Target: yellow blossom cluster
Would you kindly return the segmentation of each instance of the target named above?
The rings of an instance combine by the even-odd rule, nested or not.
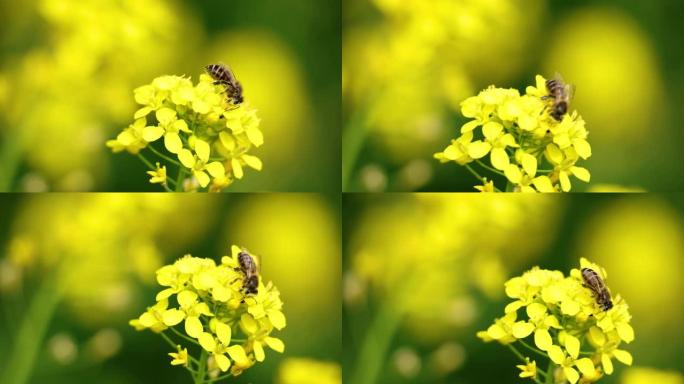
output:
[[[477,96],[469,97],[461,103],[461,111],[464,117],[473,118],[461,127],[461,135],[442,151],[433,156],[443,163],[452,161],[468,168],[484,184],[475,188],[482,191],[499,191],[492,181],[480,175],[471,165],[476,164],[486,170],[502,176],[507,180],[506,191],[529,192],[567,192],[571,190],[570,175],[587,183],[591,179],[588,169],[575,165],[580,159],[587,160],[591,155],[591,147],[587,140],[588,133],[583,119],[574,111],[563,115],[560,121],[551,116],[554,99],[550,98],[544,77],[536,75],[536,86],[528,86],[524,95],[520,95],[519,90],[490,87],[480,92]],[[483,160],[488,154],[490,165]]]
[[[243,178],[245,166],[258,170],[262,169],[262,162],[258,157],[249,154],[250,150],[263,144],[263,135],[259,127],[260,120],[255,111],[247,102],[236,104],[227,98],[225,86],[214,84],[214,80],[207,74],[201,74],[197,85],[193,85],[190,79],[184,77],[168,75],[155,78],[152,83],[135,89],[134,94],[136,102],[143,106],[134,113],[134,122],[118,134],[116,138],[105,143],[115,152],[127,151],[139,157],[149,167],[150,182],[162,184],[169,191],[169,185],[176,190],[194,190],[207,188],[211,191],[219,191],[227,187],[235,180]],[[142,149],[149,149],[150,153],[166,165],[154,165],[142,154]],[[179,169],[175,180],[167,178],[166,164],[175,165]]]
[[[157,271],[157,282],[165,288],[156,295],[156,303],[129,323],[138,330],[148,329],[161,334],[176,351],[169,354],[172,358],[171,364],[185,366],[196,380],[215,380],[221,372],[231,371],[226,376],[236,376],[256,363],[265,360],[265,346],[282,354],[285,345],[280,339],[270,336],[273,331],[283,329],[286,325],[286,319],[282,311],[283,304],[278,289],[270,282],[264,285],[260,278],[256,294],[246,294],[243,288],[244,275],[240,268],[237,256],[241,249],[233,245],[231,256],[223,256],[219,265],[212,259],[194,257],[187,255],[170,265],[164,266]],[[200,350],[199,356],[195,357],[187,351],[190,346]],[[173,336],[181,340],[185,345],[173,340]],[[182,331],[175,328],[182,323]]]
[[[569,276],[564,276],[562,272],[542,269],[536,267],[507,281],[505,285],[506,295],[514,300],[505,306],[505,315],[497,320],[486,330],[478,332],[477,336],[486,342],[496,341],[510,348],[525,364],[517,367],[521,369],[520,377],[532,379],[536,382],[557,383],[568,381],[574,384],[581,379],[583,383],[598,381],[603,375],[614,373],[612,358],[631,366],[633,358],[629,352],[620,348],[622,342],[631,343],[634,339],[634,331],[630,324],[631,317],[627,304],[619,294],[613,297],[613,307],[605,311],[597,304],[591,289],[584,283],[580,269],[590,268],[606,279],[606,270],[582,257],[579,269],[572,269]],[[523,355],[515,345],[549,359],[549,366],[546,372],[538,371],[536,361]],[[534,340],[525,341],[529,336]]]

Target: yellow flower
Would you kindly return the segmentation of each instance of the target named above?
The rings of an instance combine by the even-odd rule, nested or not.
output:
[[[493,192],[495,191],[493,181],[487,181],[485,177],[484,180],[483,185],[474,187],[475,189],[481,192]]]
[[[157,162],[156,165],[156,170],[154,171],[148,171],[147,174],[151,176],[150,181],[150,183],[156,183],[165,184],[167,175],[166,174],[166,166],[160,166],[159,162]]]
[[[178,352],[174,353],[174,352],[169,353],[168,355],[172,357],[171,365],[180,365],[187,366],[188,364],[188,353],[187,348],[182,348],[182,350],[179,344],[177,347],[178,348]]]
[[[232,246],[230,256],[224,256],[219,265],[210,259],[197,258],[187,255],[171,264],[164,266],[157,271],[157,282],[165,288],[156,295],[157,303],[136,319],[129,323],[138,330],[150,329],[156,332],[162,332],[170,328],[175,332],[165,335],[165,339],[182,331],[173,328],[184,321],[183,332],[189,337],[195,339],[205,352],[209,354],[208,368],[223,372],[230,371],[234,376],[265,359],[264,345],[283,353],[285,345],[280,339],[272,336],[273,331],[283,329],[286,325],[279,292],[270,281],[265,285],[260,275],[256,293],[246,294],[242,286],[244,278],[237,257],[242,248]],[[183,352],[179,348],[179,353],[170,354],[179,365],[183,357],[187,363],[187,351]],[[169,309],[169,299],[174,296],[179,307]]]
[[[521,372],[518,377],[525,378],[535,378],[537,372],[536,361],[532,360],[531,362],[529,358],[525,360],[527,361],[527,363],[523,365],[517,365],[515,366],[521,370]]]
[[[477,162],[483,169],[504,175],[509,183],[506,189],[518,192],[543,192],[570,191],[569,175],[588,182],[590,177],[588,170],[575,164],[581,159],[588,159],[591,155],[591,148],[587,140],[588,134],[584,120],[574,111],[563,116],[562,120],[558,121],[550,115],[554,101],[548,95],[544,78],[538,74],[535,79],[536,86],[528,86],[524,95],[513,89],[505,89],[491,86],[481,91],[477,96],[469,97],[460,104],[463,116],[474,119],[467,122],[460,129],[460,136],[452,141],[443,152],[436,153],[434,157],[443,163],[452,161],[464,166],[489,154],[492,168]],[[470,171],[482,181],[483,177],[478,172],[468,165]],[[544,170],[539,173],[551,173],[537,176],[538,168]],[[553,167],[552,171],[545,168]]]
[[[466,132],[457,139],[453,140],[451,144],[442,152],[434,154],[434,157],[442,162],[454,161],[461,165],[464,165],[471,162],[476,159],[482,158],[488,153],[491,148],[490,144],[480,140],[473,142],[473,132]]]
[[[633,358],[629,352],[618,348],[622,342],[628,343],[634,340],[634,331],[629,323],[631,319],[627,305],[620,295],[613,296],[614,304],[612,308],[605,311],[597,304],[592,291],[584,284],[580,269],[589,268],[597,272],[605,281],[607,274],[603,268],[581,257],[580,268],[572,269],[568,277],[564,276],[562,272],[546,270],[535,267],[520,276],[514,277],[505,283],[505,291],[507,296],[516,300],[506,305],[503,317],[498,319],[485,331],[479,331],[476,335],[486,342],[495,340],[509,347],[520,356],[513,344],[519,343],[528,350],[535,349],[537,353],[547,355],[551,362],[557,366],[563,377],[573,384],[581,379],[590,382],[595,381],[604,374],[612,374],[614,370],[611,359],[614,358],[627,365],[631,365]],[[525,308],[525,318],[518,318],[518,310]],[[523,341],[533,334],[533,346]],[[600,362],[601,367],[594,366]],[[589,356],[581,356],[580,352]]]
[[[148,126],[143,131],[143,138],[149,142],[153,142],[164,136],[164,144],[166,149],[171,153],[176,154],[182,149],[183,145],[179,133],[180,132],[190,133],[187,123],[183,119],[179,120],[175,111],[169,108],[164,107],[155,112],[159,126]]]
[[[168,182],[177,190],[201,187],[213,191],[219,191],[231,185],[234,179],[241,179],[244,174],[243,165],[258,170],[262,170],[262,161],[249,153],[251,149],[261,146],[264,142],[263,134],[259,128],[260,120],[255,109],[251,108],[247,100],[237,105],[227,100],[224,85],[216,84],[210,76],[202,73],[196,86],[189,79],[178,76],[166,75],[155,78],[152,83],[134,89],[135,102],[143,106],[134,113],[135,122],[118,135],[116,139],[107,141],[107,145],[115,152],[126,150],[133,154],[138,154],[148,147],[151,155],[178,165],[178,177],[172,177]],[[178,163],[150,144],[164,137],[164,150],[178,158]],[[191,169],[191,177],[185,178],[185,169]]]
[[[574,176],[579,179],[586,182],[590,182],[590,172],[585,168],[573,165],[578,161],[578,156],[573,148],[568,148],[561,150],[556,144],[549,144],[546,148],[545,153],[546,157],[554,167],[554,171],[550,175],[560,181],[560,186],[564,192],[570,192],[571,186],[569,176]]]
[[[216,179],[222,180],[225,176],[225,169],[222,163],[218,161],[208,162],[210,157],[210,148],[208,143],[200,139],[194,139],[194,153],[188,149],[181,149],[178,153],[178,158],[185,167],[190,169],[201,187],[206,187],[210,181],[209,175]]]

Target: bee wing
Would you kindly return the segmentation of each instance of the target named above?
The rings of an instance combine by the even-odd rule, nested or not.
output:
[[[573,84],[566,84],[565,88],[568,96],[568,100],[572,100],[574,97],[576,89],[576,86]]]

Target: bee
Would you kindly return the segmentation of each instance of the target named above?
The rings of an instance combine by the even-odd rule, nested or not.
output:
[[[547,99],[553,99],[552,111],[549,113],[556,121],[561,121],[563,115],[567,113],[570,101],[574,94],[574,86],[565,83],[560,75],[556,74],[553,79],[546,80],[546,85],[549,95],[542,98]]]
[[[584,286],[590,289],[598,304],[604,312],[605,311],[611,309],[613,305],[610,294],[605,284],[597,272],[589,268],[583,268],[581,271],[583,279],[585,283]]]
[[[243,291],[247,294],[257,294],[257,289],[259,282],[257,265],[254,259],[247,251],[243,249],[239,252],[237,257],[238,259],[239,269],[243,272],[244,276],[243,283]]]
[[[242,86],[233,73],[230,68],[222,64],[210,64],[205,67],[206,72],[215,80],[214,85],[220,84],[225,86],[228,99],[227,101],[236,105],[242,103],[244,100],[242,92],[243,91]]]

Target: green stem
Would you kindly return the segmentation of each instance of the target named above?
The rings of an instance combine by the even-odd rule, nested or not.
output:
[[[421,269],[413,269],[407,275],[402,284],[394,288],[393,295],[385,297],[378,311],[370,324],[360,347],[355,366],[351,375],[350,383],[361,384],[374,384],[378,382],[378,378],[383,369],[393,338],[405,314],[406,295],[413,290],[419,278],[423,276]]]
[[[233,376],[231,373],[228,373],[228,374],[211,379],[208,380],[207,383],[212,383],[217,382],[221,380],[226,379]]]
[[[177,192],[182,192],[183,184],[183,179],[185,175],[185,170],[183,166],[180,166],[175,184],[176,185],[175,190]]]
[[[150,145],[146,148],[148,148],[155,154],[165,160],[180,167],[182,167],[182,164],[179,162],[165,155],[158,151],[151,145]]]
[[[42,281],[32,299],[19,327],[6,367],[0,376],[0,383],[24,384],[29,380],[30,376],[46,335],[48,327],[61,297],[61,293],[56,284],[56,279],[52,277]]]
[[[482,183],[484,184],[486,181],[483,177],[468,164],[463,165]],[[502,192],[495,186],[494,185],[494,190],[497,192]]]
[[[207,363],[208,355],[207,351],[203,348],[202,347],[199,361],[199,365],[197,373],[195,376],[194,381],[195,384],[205,384],[206,372]]]
[[[524,347],[533,352],[541,356],[541,357],[548,358],[548,357],[544,352],[533,347],[528,344],[521,339],[518,339],[518,340]]]
[[[477,163],[484,168],[488,170],[496,173],[502,176],[505,176],[505,174],[501,171],[487,165],[483,162],[479,160],[476,160]]]
[[[356,162],[368,134],[364,115],[360,111],[351,116],[349,122],[343,132],[342,159],[342,191],[347,192],[352,175],[355,168]]]
[[[185,335],[180,332],[173,327],[168,328],[170,329],[177,335],[182,338],[196,345],[200,346],[200,345],[196,340]]]
[[[25,143],[30,142],[27,131],[21,127],[14,127],[17,129],[6,130],[2,142],[0,149],[0,192],[9,192],[13,191],[13,183],[24,151]]]
[[[506,344],[509,348],[524,364],[528,364],[528,360],[511,344]],[[545,373],[537,370],[537,374],[539,374],[547,380],[548,380],[548,378]],[[532,377],[533,380],[538,384],[543,384],[536,377]]]
[[[553,384],[554,382],[552,373],[554,365],[553,361],[549,361],[549,364],[547,368],[545,384]]]

